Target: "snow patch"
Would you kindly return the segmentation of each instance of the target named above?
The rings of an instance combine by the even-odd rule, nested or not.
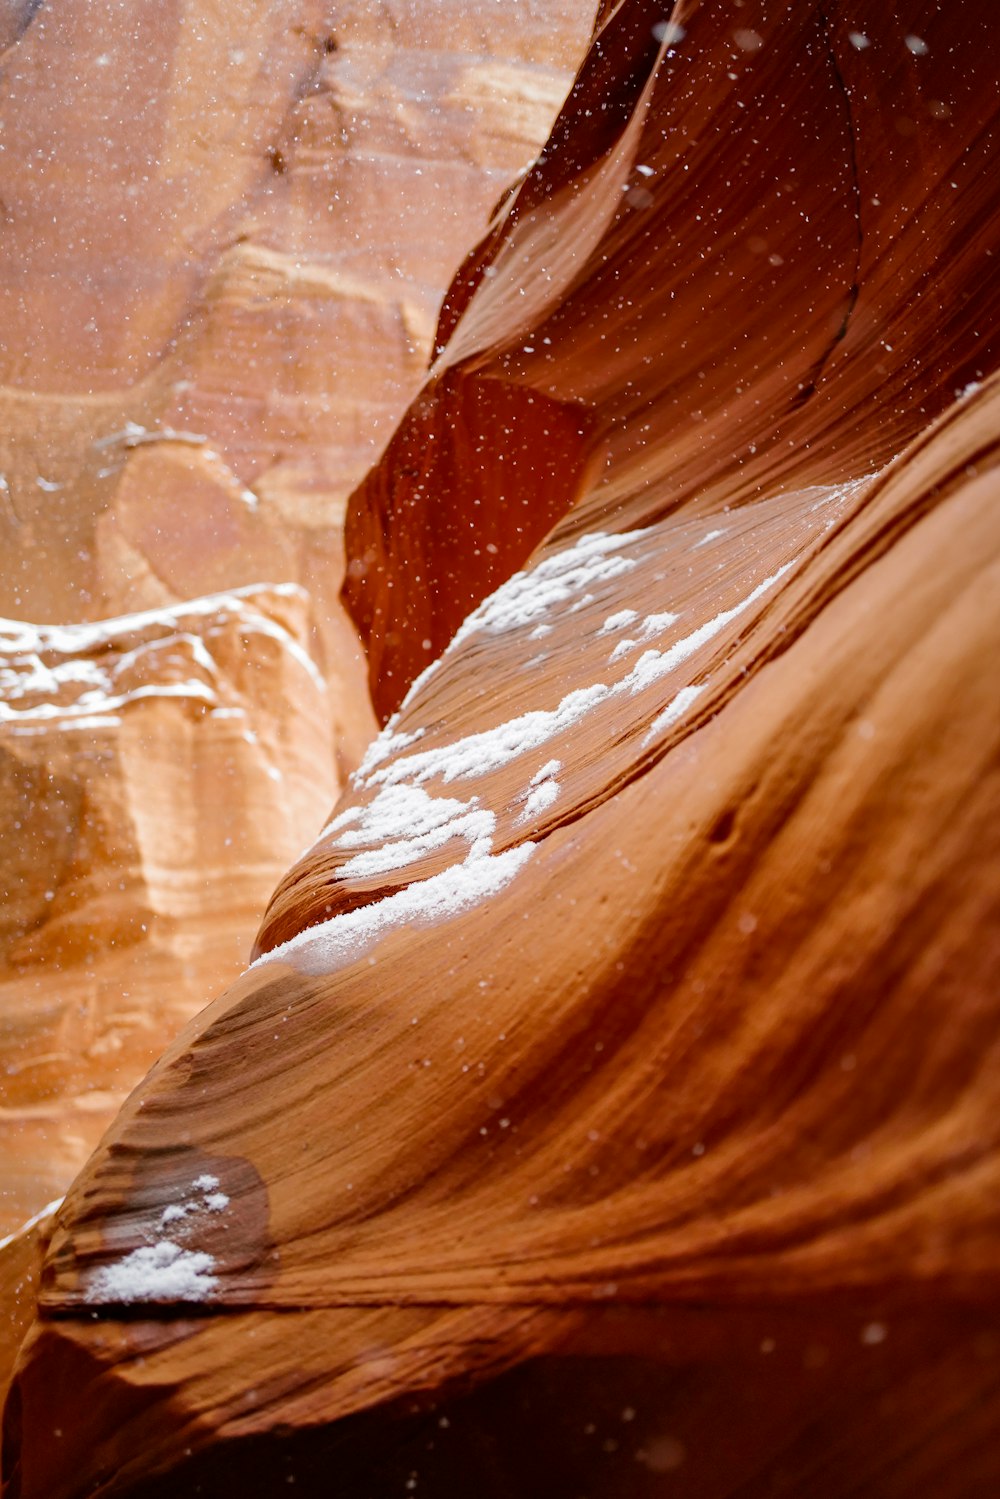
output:
[[[495,634],[537,623],[553,606],[567,602],[596,583],[609,581],[638,566],[636,560],[614,555],[644,536],[644,530],[618,534],[592,533],[580,537],[575,545],[542,560],[530,571],[517,572],[474,610],[462,624],[448,647],[449,652],[474,634],[484,631]]]
[[[368,805],[358,809],[359,814],[334,842],[334,847],[349,848],[372,844],[380,845],[356,855],[338,869],[338,878],[363,878],[408,865],[443,847],[455,837],[468,839],[470,856],[485,855],[491,851],[496,822],[495,814],[479,806],[476,796],[465,802],[445,797],[433,797],[419,787],[402,784],[383,788]]]
[[[361,850],[338,869],[339,878],[365,877],[404,867],[460,837],[469,842],[465,859],[436,875],[413,882],[372,904],[333,917],[306,930],[260,957],[253,966],[289,960],[305,974],[322,974],[356,958],[379,936],[414,920],[446,919],[505,888],[532,855],[536,845],[530,841],[497,855],[492,852],[497,817],[474,797],[467,800],[433,795],[422,789],[428,781],[452,782],[482,777],[547,744],[612,697],[637,693],[672,672],[771,589],[794,564],[789,561],[756,586],[739,602],[663,650],[648,649],[618,683],[599,683],[567,693],[554,708],[530,710],[492,728],[405,755],[425,732],[396,733],[396,714],[371,746],[354,778],[354,788],[376,790],[371,803],[347,807],[323,829],[339,848]],[[503,630],[531,623],[554,601],[561,602],[599,569],[623,570],[636,564],[613,553],[642,532],[616,537],[584,537],[567,552],[546,560],[530,576],[519,574],[475,611],[462,626],[448,649],[480,630]],[[550,759],[534,774],[517,800],[523,803],[517,821],[526,823],[549,809],[560,796],[560,760]],[[704,689],[705,684],[691,684],[677,691],[649,729],[647,740],[682,717]],[[676,623],[678,616],[666,611],[645,617],[640,633],[648,638]],[[608,617],[600,633],[631,625],[639,616],[632,609]],[[637,646],[636,640],[623,640],[611,659]],[[541,573],[544,587],[533,587]]]
[[[676,694],[667,707],[653,722],[644,740],[644,744],[648,743],[660,732],[669,727],[683,716],[705,689],[703,684],[684,687]]]
[[[193,1209],[193,1204],[170,1204],[163,1211],[160,1218],[161,1226],[165,1227],[172,1222],[183,1220]]]
[[[363,775],[359,772],[356,785],[365,786],[397,786],[405,782],[415,787],[437,777],[446,783],[478,778],[499,769],[576,725],[601,703],[624,692],[635,694],[675,670],[768,592],[794,564],[789,561],[760,583],[740,602],[684,636],[666,650],[647,649],[624,678],[614,685],[599,683],[567,693],[555,708],[529,711],[491,729],[464,736],[451,743],[393,759],[388,765],[383,762],[397,749],[390,739],[383,741],[377,767]]]
[[[494,728],[465,736],[446,745],[402,757],[367,776],[367,785],[397,785],[405,781],[418,785],[438,776],[447,783],[460,779],[476,778],[503,767],[530,750],[541,747],[558,734],[571,727],[608,696],[611,689],[600,683],[588,688],[576,689],[565,696],[554,710],[531,710]]]
[[[607,617],[597,634],[604,635],[627,627],[639,617],[638,611],[628,608],[617,612]]]
[[[651,614],[645,617],[642,626],[643,636],[650,637],[661,632],[676,622],[679,617],[676,613],[666,611],[664,612]]]
[[[91,1275],[86,1292],[88,1303],[130,1303],[151,1301],[204,1300],[214,1289],[217,1282],[214,1257],[202,1250],[187,1248],[162,1233],[170,1225],[175,1225],[175,1232],[186,1238],[197,1232],[198,1222],[206,1213],[219,1214],[229,1206],[230,1198],[220,1187],[219,1177],[207,1171],[194,1178],[190,1189],[195,1195],[164,1206],[154,1231],[158,1236],[155,1241],[141,1246],[114,1263],[99,1268]]]
[[[678,641],[666,651],[649,650],[643,654],[620,685],[633,693],[640,691],[679,666],[749,608],[778,582],[794,564],[789,562],[779,568],[755,588],[740,602],[728,610],[722,611],[709,621]]]
[[[425,735],[422,727],[410,733],[396,733],[395,729],[399,719],[399,712],[392,716],[369,746],[358,768],[352,776],[352,785],[363,786],[372,771],[400,748],[405,748],[419,741]],[[338,817],[323,831],[329,831],[340,822]]]
[[[547,779],[532,787],[527,794],[517,821],[524,822],[531,821],[550,808],[559,798],[561,787],[555,779]]]
[[[86,1298],[91,1302],[130,1304],[140,1302],[181,1300],[185,1301],[204,1300],[215,1288],[218,1280],[214,1274],[215,1261],[210,1254],[185,1249],[167,1238],[156,1243],[140,1247],[116,1263],[102,1267],[92,1275]]]
[[[637,648],[640,642],[630,637],[624,637],[614,649],[608,659],[610,665],[623,658],[632,651]]]
[[[539,785],[544,781],[555,777],[562,767],[562,762],[557,759],[549,759],[530,780],[529,785],[533,787]]]

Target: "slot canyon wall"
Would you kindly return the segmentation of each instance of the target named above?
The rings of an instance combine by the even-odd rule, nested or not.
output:
[[[986,4],[604,0],[587,56],[545,146],[453,279],[438,320],[431,370],[346,509],[344,598],[365,645],[372,702],[381,722],[327,826],[276,887],[245,974],[190,1021],[123,1106],[56,1214],[8,1246],[10,1345],[23,1336],[5,1409],[3,1464],[9,1499],[298,1493],[565,1496],[984,1498],[1000,1486],[1000,1107],[998,801],[1000,174],[997,109],[1000,45]],[[295,779],[320,750],[294,734]],[[248,611],[280,608],[266,591],[242,599]],[[218,702],[240,690],[219,672]]]
[[[0,918],[0,1239],[65,1190],[128,1092],[187,1018],[243,970],[262,909],[281,874],[315,835],[373,730],[356,636],[340,605],[344,504],[421,381],[443,290],[504,189],[540,147],[584,49],[592,18],[566,0],[535,0],[512,11],[484,3],[180,3],[67,0],[0,6],[0,616],[0,795],[3,912]]]

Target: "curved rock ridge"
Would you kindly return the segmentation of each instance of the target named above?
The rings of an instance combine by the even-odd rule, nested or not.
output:
[[[374,696],[386,722],[329,823],[271,900],[250,971],[190,1023],[125,1105],[56,1216],[37,1304],[6,1407],[5,1472],[16,1499],[278,1492],[460,1495],[764,1496],[980,1499],[1000,1484],[1000,1049],[997,1007],[1000,718],[992,666],[1000,633],[1000,407],[995,119],[983,117],[984,79],[996,76],[997,42],[986,7],[682,4],[601,6],[595,43],[541,159],[451,289],[429,381],[350,509],[348,597],[368,638]]]
[[[997,209],[996,130],[975,102],[991,95],[998,61],[979,10],[909,2],[860,19],[845,4],[753,4],[740,19],[723,3],[679,5],[666,32],[660,4],[638,2],[609,10],[545,151],[452,286],[442,311],[433,376],[349,508],[347,598],[366,638],[374,700],[384,720],[429,658],[437,657],[467,613],[547,537],[549,546],[583,530],[639,528],[681,508],[708,515],[787,488],[850,482],[883,465],[996,362],[998,320],[994,233]],[[565,523],[554,531],[543,415],[554,408],[573,443],[561,460]]]
[[[789,493],[722,516],[717,526],[698,520],[620,533],[588,533],[511,579],[467,617],[442,656],[421,675],[352,778],[355,794],[277,891],[257,943],[262,952],[291,937],[302,947],[306,928],[403,884],[441,875],[439,850],[447,850],[452,868],[488,873],[488,860],[531,849],[527,838],[573,821],[651,764],[677,736],[716,712],[761,655],[762,622],[777,602],[786,616],[806,609],[827,551],[874,481]],[[465,686],[479,676],[492,682],[488,712]],[[377,921],[381,900],[365,917]]]
[[[336,721],[322,674],[309,653],[313,632],[311,603],[296,585],[273,585],[193,600],[174,608],[84,625],[42,626],[0,619],[0,797],[6,812],[0,839],[4,875],[0,931],[0,1010],[4,1033],[4,1065],[0,1096],[0,1148],[5,1164],[0,1213],[4,1233],[67,1187],[131,1087],[211,991],[221,989],[241,971],[261,903],[290,856],[313,834],[337,788],[331,732]]]

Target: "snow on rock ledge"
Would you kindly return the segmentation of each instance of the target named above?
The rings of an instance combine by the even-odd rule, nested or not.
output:
[[[261,586],[89,625],[41,626],[0,620],[0,854],[5,894],[0,912],[0,1020],[5,1036],[0,1145],[6,1164],[0,1228],[12,1227],[67,1184],[124,1096],[190,1014],[242,969],[260,905],[288,860],[315,832],[336,795],[332,719],[325,682],[310,655],[311,613],[307,596],[296,585]]]

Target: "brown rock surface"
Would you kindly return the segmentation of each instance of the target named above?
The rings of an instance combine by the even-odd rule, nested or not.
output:
[[[28,1220],[21,1223],[17,1230],[0,1238],[0,1385],[6,1392],[21,1344],[34,1316],[43,1259],[50,1239],[57,1200],[46,1205]]]
[[[1000,1032],[996,991],[1000,590],[997,171],[995,29],[986,6],[680,3],[666,32],[660,5],[612,4],[548,148],[450,292],[439,364],[351,508],[349,597],[368,640],[374,696],[388,720],[330,826],[278,889],[258,937],[259,962],[188,1027],[125,1106],[59,1213],[6,1413],[5,1468],[16,1499],[282,1492],[534,1495],[983,1499],[1000,1485]]]

